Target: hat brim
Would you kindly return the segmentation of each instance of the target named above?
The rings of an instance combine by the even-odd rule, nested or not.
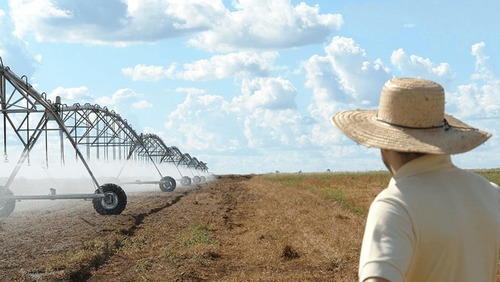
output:
[[[490,133],[474,128],[464,123],[450,115],[445,114],[445,118],[450,127],[443,127],[427,129],[421,129],[407,128],[395,126],[377,120],[377,110],[353,110],[340,112],[331,117],[331,121],[347,136],[358,143],[365,146],[398,151],[403,152],[415,152],[435,154],[456,154],[470,151],[483,143],[492,136]]]

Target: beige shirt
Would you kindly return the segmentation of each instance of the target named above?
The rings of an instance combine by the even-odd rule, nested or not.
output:
[[[360,282],[369,277],[383,277],[393,282],[402,281],[495,281],[500,251],[500,188],[479,175],[454,167],[449,155],[427,155],[409,162],[399,169],[390,182],[387,188],[379,194],[371,205],[367,221],[360,258],[359,276]]]

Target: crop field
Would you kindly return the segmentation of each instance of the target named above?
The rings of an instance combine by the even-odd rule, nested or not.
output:
[[[0,281],[356,281],[358,258],[365,219],[371,201],[386,185],[390,178],[387,172],[332,173],[287,173],[256,175],[223,175],[213,182],[181,189],[168,193],[154,191],[130,193],[127,209],[121,215],[103,216],[96,214],[90,205],[84,201],[52,201],[50,206],[16,209],[11,216],[0,220]],[[500,182],[500,170],[482,170],[478,172],[496,183]]]

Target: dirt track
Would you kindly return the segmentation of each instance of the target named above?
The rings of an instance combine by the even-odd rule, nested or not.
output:
[[[334,203],[309,192],[272,186],[258,177],[236,176],[226,176],[214,182],[170,193],[155,192],[133,193],[128,194],[128,206],[122,214],[115,216],[101,216],[95,213],[91,203],[79,200],[55,201],[38,209],[16,209],[11,216],[0,221],[0,281],[355,281],[360,238],[364,220],[344,210]]]

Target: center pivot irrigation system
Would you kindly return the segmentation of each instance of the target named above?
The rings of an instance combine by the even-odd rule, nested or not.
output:
[[[161,191],[170,192],[176,188],[176,179],[162,174],[159,166],[165,163],[175,166],[180,176],[177,180],[184,186],[205,181],[210,177],[207,165],[186,153],[182,153],[176,146],[166,146],[160,137],[154,134],[137,134],[130,125],[115,112],[99,105],[83,104],[65,105],[58,96],[55,102],[50,101],[45,93],[39,93],[29,84],[26,76],[19,77],[4,65],[0,57],[0,104],[3,117],[2,121],[4,162],[9,162],[8,146],[16,145],[22,149],[16,164],[0,189],[0,217],[9,216],[13,211],[18,200],[36,200],[77,199],[92,200],[94,209],[101,215],[112,215],[119,214],[125,209],[127,197],[124,191],[118,184],[158,184]],[[48,168],[49,152],[59,151],[61,163],[65,163],[67,147],[74,152],[76,161],[82,164],[92,181],[95,191],[88,194],[57,194],[54,189],[49,189],[50,193],[43,195],[16,195],[9,189],[24,163],[30,164],[30,155],[38,142],[36,153],[40,153],[39,146],[43,147],[45,163]],[[106,161],[121,161],[123,165],[116,178],[119,179],[126,165],[132,162],[144,164],[154,169],[159,174],[159,181],[137,180],[133,182],[109,183],[100,185],[89,164],[90,159]],[[48,134],[57,136],[55,144]],[[181,170],[190,172],[192,177],[183,174]]]

